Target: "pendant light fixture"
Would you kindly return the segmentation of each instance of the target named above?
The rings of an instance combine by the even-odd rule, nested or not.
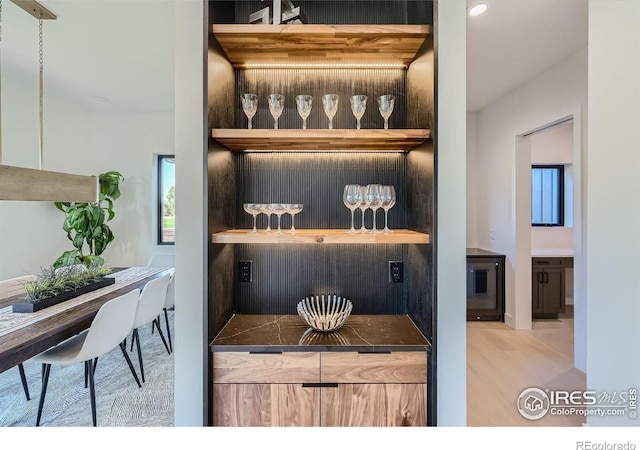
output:
[[[35,0],[11,0],[18,6],[39,20],[39,165],[39,169],[16,167],[3,165],[2,160],[1,88],[1,75],[0,79],[0,200],[11,201],[41,201],[64,202],[96,202],[98,198],[98,181],[96,176],[85,176],[42,170],[44,158],[43,101],[43,20],[56,20],[57,16]],[[0,62],[1,60],[2,36],[2,0],[0,0]]]

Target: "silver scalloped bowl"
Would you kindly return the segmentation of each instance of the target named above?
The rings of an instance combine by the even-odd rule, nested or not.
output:
[[[299,302],[297,306],[297,311],[300,317],[313,329],[317,331],[326,332],[334,331],[340,328],[348,319],[352,310],[352,303],[348,299],[333,295],[320,295],[307,297]]]

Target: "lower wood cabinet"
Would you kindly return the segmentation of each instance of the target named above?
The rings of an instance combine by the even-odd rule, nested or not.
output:
[[[426,405],[427,355],[425,351],[382,353],[334,352],[294,352],[278,354],[252,354],[244,352],[213,352],[213,426],[426,426]]]
[[[269,384],[258,383],[254,384],[214,384],[213,390],[214,410],[213,423],[218,426],[271,426],[280,427],[293,426],[314,427],[320,425],[320,389],[316,387],[305,387],[301,384]]]

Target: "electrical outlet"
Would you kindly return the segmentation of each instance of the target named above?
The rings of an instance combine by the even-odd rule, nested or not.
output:
[[[493,241],[494,239],[495,241],[495,232],[494,230],[490,230],[489,233],[489,239]]]
[[[240,282],[243,283],[248,283],[252,282],[252,261],[241,261],[239,262],[239,266]]]
[[[403,261],[389,261],[389,283],[403,283],[404,274]]]

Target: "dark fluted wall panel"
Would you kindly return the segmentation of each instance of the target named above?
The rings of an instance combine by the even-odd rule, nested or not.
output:
[[[403,245],[287,245],[278,247],[263,245],[238,245],[236,251],[237,260],[253,260],[253,283],[237,283],[237,296],[234,304],[236,313],[253,314],[296,314],[296,303],[304,297],[316,294],[336,294],[350,299],[353,303],[353,314],[405,314],[405,284],[393,284],[388,282],[388,260],[403,260]]]
[[[326,24],[433,24],[432,2],[421,0],[325,0],[293,0],[293,4],[300,7],[308,19],[308,23]],[[248,23],[249,15],[266,7],[271,6],[271,2],[251,1],[211,1],[211,16],[212,23]]]
[[[242,203],[302,203],[305,209],[295,217],[295,228],[350,229],[351,212],[344,206],[342,195],[346,184],[368,184],[377,183],[395,186],[398,202],[389,212],[389,228],[407,228],[406,205],[406,170],[407,154],[398,153],[242,153],[235,155],[237,186],[236,228],[249,228],[253,227],[253,218],[242,209]],[[376,223],[378,229],[384,227],[384,213],[378,209]],[[365,226],[372,228],[372,213],[370,209],[365,215]],[[266,229],[266,215],[259,215],[258,228]],[[290,228],[290,215],[281,218],[283,226]],[[357,227],[361,226],[361,213],[358,209],[355,214]],[[277,226],[276,216],[272,216],[272,228]]]
[[[208,207],[207,226],[208,234],[231,228],[235,217],[235,175],[233,154],[213,139],[209,139],[207,154],[207,192],[206,196]],[[234,253],[231,246],[214,246],[208,243],[208,301],[207,308],[209,341],[215,336],[229,319],[232,312],[234,272]],[[207,85],[208,99],[208,127],[232,127],[233,119],[233,110],[214,108],[215,102],[222,101],[232,95],[234,84],[234,71],[224,56],[216,40],[209,36]]]
[[[340,96],[338,111],[333,120],[333,129],[356,129],[356,120],[352,113],[349,100],[352,95],[368,95],[367,109],[361,120],[361,127],[367,129],[382,129],[384,121],[378,110],[377,96],[387,94],[396,95],[394,111],[389,120],[389,128],[406,128],[405,120],[407,100],[405,96],[406,70],[402,69],[249,69],[236,71],[236,92],[240,93],[234,101],[236,128],[247,128],[247,119],[242,109],[239,95],[243,93],[253,93],[259,96],[258,111],[252,120],[253,128],[274,128],[274,120],[269,111],[267,98],[269,94],[281,94],[286,97],[284,110],[279,120],[279,129],[302,129],[302,120],[297,111],[295,97],[300,94],[312,95],[314,99],[311,113],[307,121],[307,128],[312,129],[327,129],[329,121],[323,109],[322,98],[323,94],[336,94]]]

